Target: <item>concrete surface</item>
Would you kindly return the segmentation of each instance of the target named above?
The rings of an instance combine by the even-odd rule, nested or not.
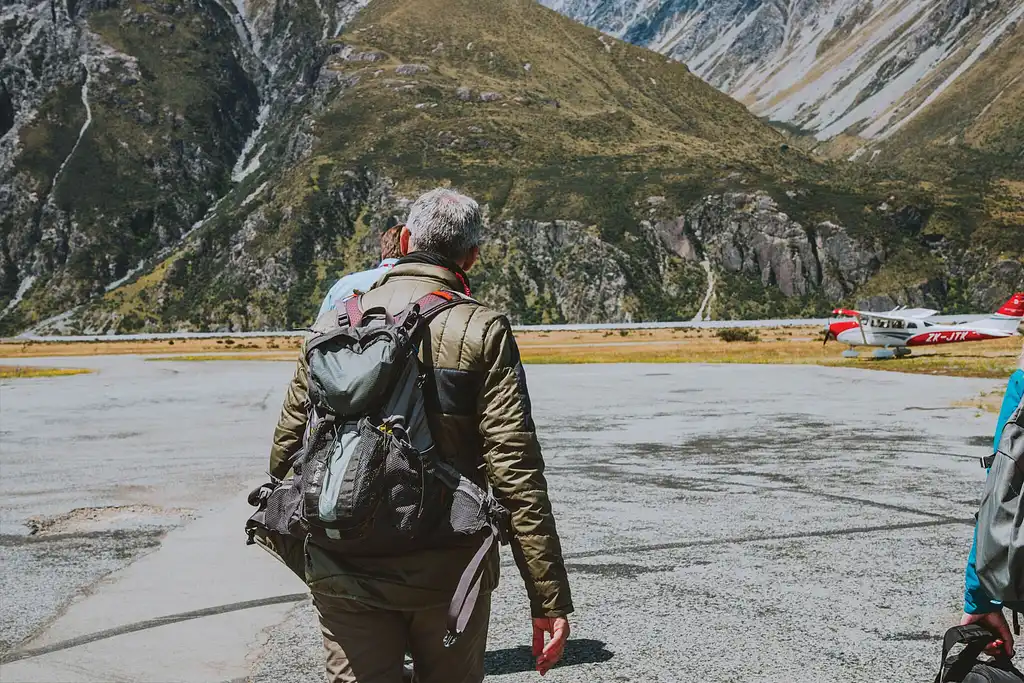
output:
[[[973,458],[986,454],[995,417],[952,404],[1001,386],[997,382],[810,367],[651,365],[628,366],[537,366],[528,373],[576,603],[573,638],[565,660],[545,681],[765,681],[821,683],[856,680],[923,681],[934,675],[940,633],[958,618],[963,564],[984,472]],[[134,357],[40,360],[53,365],[96,367],[97,374],[0,384],[3,475],[0,481],[4,572],[2,637],[14,644],[27,627],[37,635],[13,647],[11,656],[84,642],[0,666],[0,681],[321,681],[320,639],[300,582],[261,551],[243,546],[240,527],[248,511],[240,496],[261,476],[278,403],[292,369],[290,363],[148,363]],[[519,575],[506,555],[503,582],[496,595],[487,662],[490,679],[510,682],[538,680],[528,661],[529,615]],[[58,520],[30,538],[19,525],[39,514]],[[13,624],[8,606],[12,601],[28,616]],[[67,516],[81,506],[115,511]],[[220,613],[174,621],[216,606]],[[108,628],[120,635],[89,640]]]
[[[164,532],[238,494],[248,481],[261,479],[277,412],[293,367],[285,362],[151,363],[139,357],[113,357],[30,359],[7,362],[95,369],[91,374],[62,377],[0,380],[0,547],[4,568],[0,575],[0,651],[11,648],[52,618],[78,591],[157,546]],[[43,529],[31,537],[26,522],[33,517]],[[239,537],[237,529],[224,542],[233,542]]]

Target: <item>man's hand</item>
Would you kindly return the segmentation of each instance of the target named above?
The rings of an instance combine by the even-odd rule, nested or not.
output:
[[[559,661],[563,653],[570,631],[568,619],[563,617],[555,618],[533,618],[533,638],[532,653],[536,660],[536,670],[543,676]],[[550,639],[545,646],[545,633],[552,635]]]
[[[1014,653],[1014,640],[1008,623],[1002,610],[984,614],[964,614],[961,625],[977,624],[985,628],[998,637],[985,651],[991,656],[1002,654],[1008,657],[1012,657]]]

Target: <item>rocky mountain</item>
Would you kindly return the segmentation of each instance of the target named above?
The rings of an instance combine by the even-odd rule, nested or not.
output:
[[[488,236],[479,268],[472,273],[476,294],[524,322],[582,322],[816,314],[861,299],[985,310],[1024,282],[1020,245],[995,241],[998,209],[978,185],[962,215],[945,181],[923,185],[905,174],[818,161],[677,61],[601,34],[527,0],[181,0],[47,0],[7,4],[0,14],[0,332],[266,329],[305,326],[337,275],[373,263],[378,231],[401,219],[418,191],[450,183],[476,196],[487,208]]]
[[[845,133],[874,140],[887,138],[902,129],[976,65],[990,59],[996,47],[1009,41],[1024,41],[1024,4],[1017,0],[544,0],[546,5],[619,38],[650,48],[686,63],[697,75],[749,106],[758,116],[800,127],[823,141]]]

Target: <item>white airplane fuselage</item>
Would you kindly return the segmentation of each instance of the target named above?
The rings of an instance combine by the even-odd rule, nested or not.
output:
[[[868,346],[892,348],[964,342],[1000,338],[1008,335],[994,331],[988,333],[982,329],[966,328],[959,326],[930,324],[923,321],[908,321],[903,329],[885,328],[865,325],[863,328],[854,321],[849,321],[849,326],[834,336],[838,342],[854,346]]]
[[[1024,317],[1024,292],[1017,292],[993,314],[975,322],[956,324],[942,324],[929,320],[937,312],[930,309],[913,309],[899,308],[883,313],[836,308],[834,314],[842,316],[843,320],[828,323],[826,341],[830,337],[850,346],[869,346],[900,349],[908,347],[979,341],[1015,336]]]

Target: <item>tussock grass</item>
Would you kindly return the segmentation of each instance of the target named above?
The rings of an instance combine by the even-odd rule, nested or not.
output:
[[[21,366],[0,365],[0,379],[14,379],[44,377],[66,376],[90,373],[91,370],[83,368],[64,368]]]

